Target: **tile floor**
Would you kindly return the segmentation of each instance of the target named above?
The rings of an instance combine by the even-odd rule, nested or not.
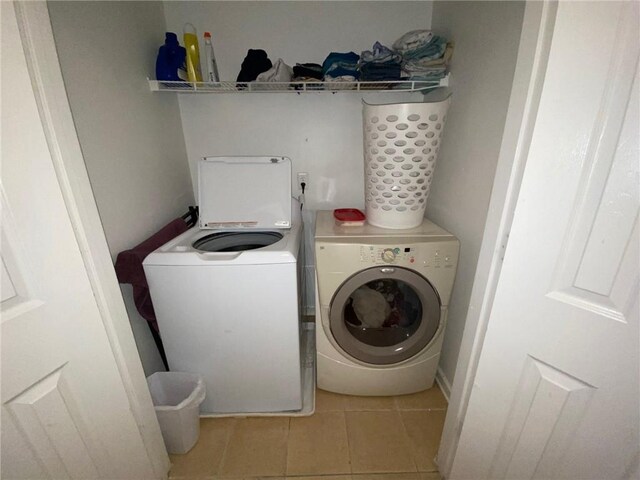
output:
[[[433,459],[437,452],[446,412],[447,402],[439,388],[435,386],[430,390],[416,394],[396,397],[360,397],[339,395],[317,390],[316,411],[311,417],[278,417],[202,419],[200,439],[194,448],[186,455],[172,455],[171,479],[245,478],[258,477],[283,477],[310,480],[441,480]]]

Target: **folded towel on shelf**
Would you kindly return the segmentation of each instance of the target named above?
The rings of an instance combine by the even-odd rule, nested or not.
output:
[[[442,56],[436,59],[431,59],[427,57],[404,61],[402,64],[402,76],[408,80],[421,81],[431,81],[438,80],[446,76],[449,62],[453,54],[453,44],[448,43]]]
[[[245,58],[242,63],[240,71],[237,78],[237,82],[250,82],[256,80],[259,74],[272,68],[272,63],[264,50],[258,49],[249,49]]]
[[[353,77],[357,80],[359,77],[358,64],[360,56],[353,52],[343,53],[335,52],[331,52],[324,61],[322,67],[323,76],[334,79],[342,77]]]
[[[418,70],[423,68],[444,66],[447,67],[452,57],[454,47],[452,43],[447,43],[445,50],[442,56],[436,59],[424,58],[418,58],[410,60],[403,61],[403,68],[406,70]]]
[[[430,42],[415,49],[410,50],[403,53],[402,56],[405,61],[417,59],[433,60],[442,57],[445,51],[447,43],[445,38],[437,36],[433,36]]]
[[[446,68],[433,68],[433,69],[418,71],[420,72],[414,72],[408,73],[403,71],[403,80],[412,81],[425,81],[432,82],[443,79],[447,74]]]
[[[415,30],[406,33],[393,43],[393,49],[401,55],[404,62],[416,60],[427,61],[439,59],[444,55],[447,46],[447,42],[445,38],[435,35],[429,30]]]
[[[404,35],[394,42],[392,49],[404,56],[408,51],[413,51],[426,45],[433,39],[433,33],[429,30],[414,30],[404,34]]]

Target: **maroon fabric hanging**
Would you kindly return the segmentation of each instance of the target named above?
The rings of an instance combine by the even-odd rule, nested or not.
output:
[[[127,283],[133,285],[133,292],[134,302],[139,313],[150,325],[155,332],[159,331],[143,266],[143,262],[147,255],[182,233],[186,231],[189,227],[182,218],[177,218],[149,238],[133,248],[119,253],[116,260],[115,267],[117,278],[120,283]]]

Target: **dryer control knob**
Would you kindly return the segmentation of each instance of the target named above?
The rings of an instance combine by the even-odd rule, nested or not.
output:
[[[385,249],[382,253],[382,260],[387,263],[391,263],[395,260],[396,256],[395,251],[394,253],[393,249],[387,248],[389,249]]]

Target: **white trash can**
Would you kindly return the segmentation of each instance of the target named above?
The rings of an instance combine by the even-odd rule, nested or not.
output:
[[[205,398],[206,392],[204,381],[200,375],[180,372],[156,372],[147,378],[149,388],[166,447],[169,453],[178,454],[185,454],[194,446],[198,439],[200,430],[199,415],[199,407]]]

